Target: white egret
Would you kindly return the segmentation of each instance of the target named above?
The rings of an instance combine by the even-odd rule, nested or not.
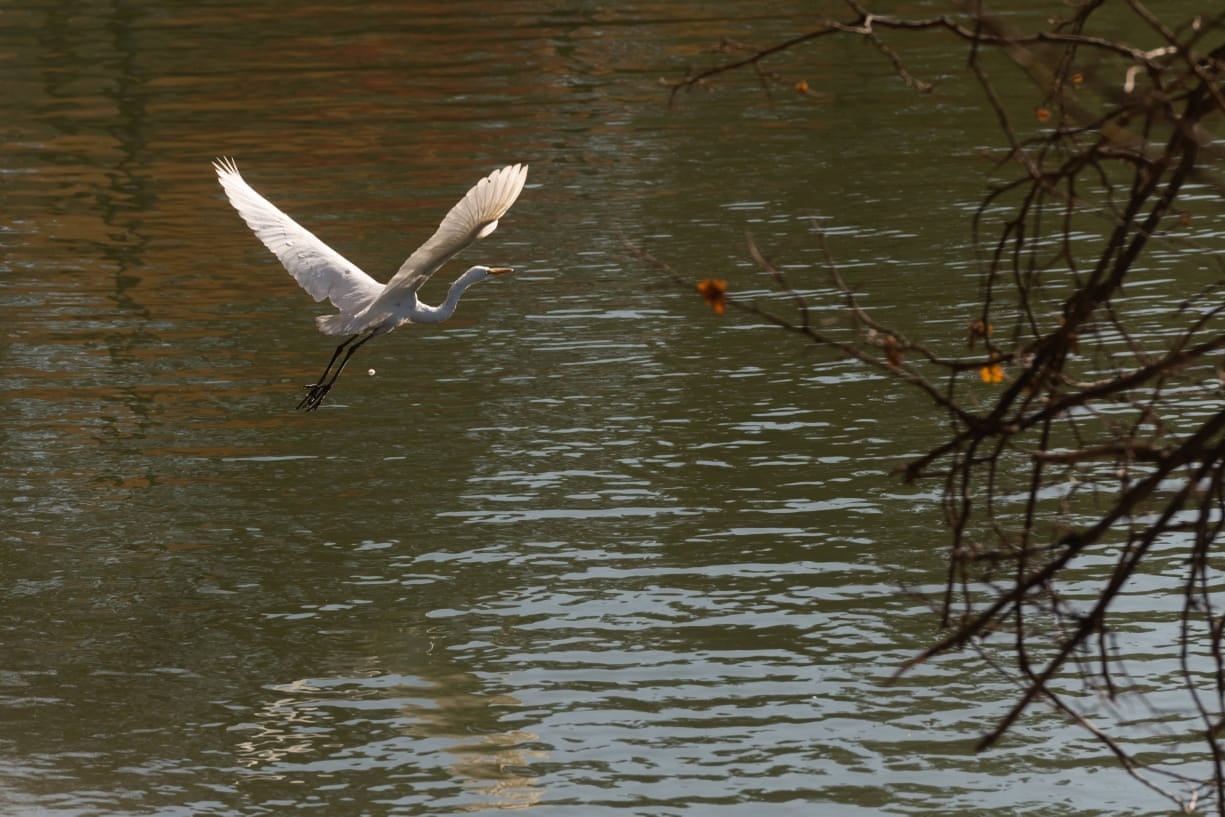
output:
[[[357,349],[371,339],[407,323],[436,323],[450,319],[465,289],[491,276],[513,271],[507,267],[472,266],[453,282],[443,303],[433,307],[418,300],[417,290],[456,253],[492,232],[523,190],[528,168],[523,164],[508,165],[479,180],[446,215],[433,235],[407,258],[386,285],[380,284],[296,222],[249,186],[240,174],[234,159],[220,158],[213,163],[220,182],[230,202],[258,238],[277,257],[302,288],[317,301],[327,298],[340,312],[315,318],[319,329],[324,334],[347,337],[335,351],[323,373],[297,407],[310,411],[318,408]],[[332,369],[342,351],[346,352],[338,367]]]

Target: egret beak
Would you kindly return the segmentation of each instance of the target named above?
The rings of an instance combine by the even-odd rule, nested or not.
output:
[[[489,267],[489,275],[500,275],[509,273],[513,272],[513,268],[507,267]]]

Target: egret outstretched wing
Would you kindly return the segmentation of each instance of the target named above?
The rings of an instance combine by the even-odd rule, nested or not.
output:
[[[388,296],[401,292],[417,290],[447,261],[462,249],[494,232],[500,219],[516,201],[524,187],[528,167],[523,164],[515,164],[494,171],[471,188],[443,219],[434,234],[405,261],[395,275],[388,281],[385,292]]]
[[[242,178],[233,159],[220,158],[213,163],[217,176],[231,204],[261,241],[315,300],[329,299],[341,312],[316,318],[317,327],[326,334],[348,336],[337,347],[317,383],[307,386],[307,395],[297,406],[311,412],[319,407],[356,351],[369,341],[406,323],[437,323],[450,318],[465,290],[488,277],[513,271],[508,267],[472,266],[451,284],[444,301],[436,307],[419,301],[416,292],[448,259],[475,241],[492,233],[523,190],[528,166],[520,164],[506,166],[479,180],[448,213],[432,236],[405,261],[386,286],[379,284],[251,188]]]
[[[273,252],[301,287],[317,301],[328,299],[340,310],[351,313],[362,309],[373,301],[383,290],[383,286],[335,251],[250,187],[241,176],[234,159],[222,158],[213,162],[218,178],[230,202],[264,245]]]

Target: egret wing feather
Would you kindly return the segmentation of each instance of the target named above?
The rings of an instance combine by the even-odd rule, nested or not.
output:
[[[328,299],[335,307],[347,313],[360,311],[376,299],[384,287],[299,224],[253,189],[242,177],[233,159],[221,158],[213,162],[220,182],[230,202],[258,238],[279,260],[301,287],[317,301]]]
[[[473,186],[448,213],[432,236],[408,257],[388,283],[384,292],[389,295],[404,291],[416,291],[444,264],[457,253],[479,239],[486,237],[496,229],[499,220],[517,200],[525,184],[528,167],[522,163],[507,166],[493,172]]]

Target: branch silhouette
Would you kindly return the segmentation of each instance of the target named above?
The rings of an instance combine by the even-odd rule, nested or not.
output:
[[[691,74],[670,85],[669,106],[687,91],[750,68],[758,74],[773,56],[813,48],[831,37],[863,38],[888,62],[894,74],[918,93],[933,87],[908,68],[905,52],[889,41],[897,33],[937,35],[965,53],[964,68],[976,81],[1004,146],[997,169],[1014,175],[988,190],[969,223],[978,253],[981,286],[975,314],[967,318],[967,353],[949,357],[874,318],[847,285],[820,230],[814,230],[831,288],[846,320],[839,326],[817,325],[812,294],[803,294],[748,235],[747,254],[784,297],[763,302],[720,280],[693,281],[648,251],[627,242],[630,252],[686,289],[698,288],[712,308],[750,315],[892,377],[923,395],[948,421],[945,439],[897,469],[904,481],[939,480],[948,539],[945,588],[930,606],[946,631],[898,672],[967,648],[1017,685],[1018,695],[1006,713],[978,739],[980,750],[995,745],[1035,704],[1044,703],[1103,743],[1127,773],[1186,812],[1208,807],[1225,816],[1225,563],[1216,554],[1217,537],[1225,523],[1225,411],[1187,415],[1187,394],[1219,400],[1225,378],[1221,259],[1202,255],[1221,279],[1188,294],[1159,337],[1144,332],[1119,296],[1155,245],[1195,248],[1178,230],[1190,213],[1182,204],[1188,185],[1225,195],[1218,169],[1223,154],[1215,135],[1225,119],[1225,10],[1177,21],[1137,0],[1080,2],[1035,31],[1022,32],[968,0],[959,14],[919,17],[872,14],[857,0],[847,0],[848,17]],[[1067,682],[1075,678],[1109,702],[1143,687],[1125,671],[1113,636],[1129,623],[1122,599],[1141,576],[1181,569],[1184,601],[1170,650],[1181,666],[1182,692],[1201,726],[1183,740],[1200,740],[1209,773],[1189,776],[1181,766],[1142,762],[1128,747],[1127,725],[1091,718]],[[983,59],[1002,56],[1032,87],[1041,128],[1028,136],[1019,129]],[[1141,47],[1120,39],[1104,14],[1122,13],[1158,46]],[[981,406],[968,393],[981,382],[999,385],[991,403]],[[1080,501],[1076,485],[1110,498],[1104,506]],[[1100,240],[1090,255],[1076,238],[1087,230]]]

